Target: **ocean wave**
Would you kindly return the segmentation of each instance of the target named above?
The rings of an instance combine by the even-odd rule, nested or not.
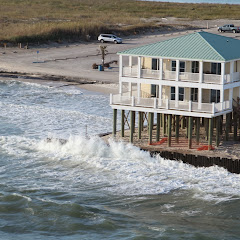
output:
[[[116,142],[112,140],[107,144],[97,137],[86,139],[83,137],[80,136],[76,137],[70,137],[64,145],[59,140],[54,140],[50,142],[42,141],[38,144],[38,150],[43,152],[51,157],[55,156],[54,161],[58,162],[58,159],[61,159],[62,165],[66,160],[69,168],[85,165],[93,170],[92,175],[88,178],[89,182],[100,181],[104,181],[108,180],[110,184],[105,190],[123,195],[165,194],[175,190],[184,190],[196,192],[194,196],[205,200],[217,200],[208,198],[209,194],[216,196],[222,195],[222,199],[227,201],[235,196],[240,196],[240,175],[233,174],[222,168],[215,166],[207,168],[196,168],[190,165],[180,162],[163,159],[160,156],[152,157],[146,152],[142,151],[130,144],[125,144],[121,142]]]

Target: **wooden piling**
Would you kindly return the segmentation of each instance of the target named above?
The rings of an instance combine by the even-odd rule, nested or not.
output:
[[[178,115],[176,115],[176,122],[175,120],[176,124],[176,129],[175,127],[176,132],[175,137],[176,135],[175,139],[175,142],[178,143],[179,143],[179,127],[180,121],[179,123],[180,116]]]
[[[143,113],[142,112],[138,112],[138,116],[139,114],[138,119],[138,139],[141,139],[142,126],[143,122],[142,117],[143,119]]]
[[[124,130],[125,124],[125,110],[121,110],[121,137],[124,137],[124,132],[125,128]]]
[[[209,131],[209,123],[208,119],[204,119],[205,133],[205,139],[208,140],[208,139],[209,133],[208,135]]]
[[[198,116],[196,119],[196,142],[199,146],[200,138],[200,119]]]
[[[234,141],[235,141],[239,140],[237,139],[238,137],[238,133],[237,135],[238,128],[237,123],[238,125],[237,120],[237,115],[235,112],[233,115],[234,132]]]
[[[113,109],[113,136],[116,136],[116,132],[117,120],[117,109]]]
[[[184,116],[181,116],[181,129],[184,129]]]
[[[153,113],[149,113],[149,144],[152,144],[152,137],[153,123]]]
[[[163,134],[166,135],[166,114],[163,114]]]
[[[168,114],[168,132],[167,130],[168,138],[168,147],[171,147],[171,127],[172,115],[170,114]]]
[[[133,143],[133,138],[134,132],[133,127],[134,129],[134,113],[133,112],[135,111],[130,111],[130,142]]]
[[[135,134],[135,124],[136,114],[135,113],[137,112],[133,111],[133,131]]]
[[[212,143],[213,131],[213,118],[209,118],[209,132],[208,136],[209,134],[208,141],[208,150],[211,150]]]
[[[220,126],[221,116],[217,116],[219,117],[216,117],[216,146],[218,147],[220,143]]]
[[[160,139],[160,113],[157,113],[157,122],[156,137],[156,138],[157,143]]]
[[[229,114],[226,114],[226,118],[225,129],[225,140],[228,141],[229,139],[229,127],[230,123]]]
[[[187,126],[188,132],[188,148],[191,149],[192,147],[192,121],[193,123],[192,117],[188,117],[188,128]]]

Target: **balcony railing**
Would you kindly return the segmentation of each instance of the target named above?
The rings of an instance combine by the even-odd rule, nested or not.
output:
[[[137,77],[138,75],[138,70],[137,66],[132,66],[134,67],[123,67],[123,70],[122,75],[125,77]]]
[[[232,105],[231,101],[226,101],[218,103],[198,103],[190,101],[179,101],[164,99],[160,100],[156,98],[137,98],[133,96],[132,97],[128,96],[123,96],[120,94],[111,95],[113,94],[110,95],[110,104],[113,105],[120,105],[124,106],[141,107],[148,108],[161,109],[172,110],[190,112],[194,112],[205,113],[214,114],[220,112],[221,112],[232,109]]]
[[[141,77],[144,78],[159,79],[160,75],[159,74],[159,70],[145,69],[141,69]]]
[[[199,73],[184,72],[180,72],[179,75],[179,81],[187,82],[186,81],[192,82],[196,82],[196,83],[200,81]],[[159,80],[160,78],[160,71],[158,70],[146,69],[141,69],[141,73],[140,74],[141,78],[147,78],[155,80]],[[214,84],[220,84],[222,83],[222,79],[221,75],[213,74],[203,74],[203,80],[202,78],[203,83]],[[128,77],[137,78],[138,76],[138,70],[137,66],[133,66],[131,67],[123,67],[122,76],[124,77]],[[240,81],[240,72],[235,72],[231,74],[226,74],[224,77],[224,84]],[[165,80],[176,81],[177,77],[176,75],[176,71],[163,71],[163,74],[162,79]]]

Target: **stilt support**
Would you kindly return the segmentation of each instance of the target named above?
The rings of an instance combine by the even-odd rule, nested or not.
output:
[[[157,113],[157,122],[156,137],[156,138],[157,143],[160,139],[160,113]]]
[[[209,130],[208,145],[208,150],[211,150],[212,143],[213,131],[213,118],[209,118]]]
[[[220,124],[221,116],[217,116],[219,117],[216,117],[216,146],[218,147],[220,143]]]
[[[196,142],[199,146],[200,138],[200,119],[198,116],[196,119]]]
[[[176,122],[175,120],[176,128],[175,126],[176,136],[175,134],[176,137],[175,142],[178,143],[179,143],[179,127],[180,121],[179,123],[180,116],[178,115],[176,115]]]
[[[188,117],[188,148],[191,149],[192,147],[192,124],[193,120],[192,117]]]
[[[143,122],[143,113],[141,112],[139,112],[138,121],[138,139],[141,139],[142,126]]]
[[[116,132],[117,120],[117,109],[113,109],[113,136],[115,137],[116,136]]]
[[[168,129],[167,133],[168,135],[168,147],[171,147],[171,128],[172,116],[170,113],[168,116],[168,125],[167,123],[168,127],[167,125]]]
[[[124,133],[125,121],[125,110],[121,110],[121,137],[124,137]]]
[[[134,111],[130,111],[130,142],[133,143],[134,128]]]
[[[153,123],[153,113],[149,113],[149,144],[152,144],[152,137]]]

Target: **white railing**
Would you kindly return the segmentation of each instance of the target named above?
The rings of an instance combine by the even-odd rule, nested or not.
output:
[[[240,72],[233,72],[235,73],[225,75],[225,79],[224,83],[228,83],[240,81]]]
[[[231,78],[231,74],[227,74],[226,76],[225,74],[224,83],[228,83],[232,82]]]
[[[132,66],[134,67],[123,67],[122,69],[122,73],[123,77],[137,77],[138,73],[138,69],[137,66]]]
[[[112,105],[116,105],[131,106],[135,107],[154,108],[172,110],[189,112],[193,112],[206,113],[213,114],[231,109],[232,104],[231,101],[226,101],[219,103],[200,103],[189,101],[190,102],[184,101],[180,101],[170,100],[166,99],[160,100],[156,98],[139,98],[132,96],[121,96],[121,94],[113,95],[111,93],[110,98],[110,104]]]
[[[203,77],[203,82],[205,83],[220,84],[221,84],[221,75],[211,74],[204,74]]]
[[[166,80],[176,80],[176,71],[164,71],[163,74],[163,79]]]
[[[216,104],[212,103],[203,103],[199,104],[195,102],[190,103],[193,105],[191,107],[192,111],[197,112],[199,112],[199,109],[201,112],[210,113],[215,113],[214,106]]]
[[[121,94],[116,94],[112,95],[109,96],[112,96],[112,104],[111,102],[111,98],[110,100],[110,104],[124,105],[129,106],[132,104],[132,100],[131,97],[127,96],[121,96]]]
[[[136,98],[135,101],[135,106],[140,107],[149,107],[154,108],[154,98]]]
[[[199,82],[199,73],[182,72],[181,72],[179,74],[179,80],[182,81],[198,82]]]
[[[240,72],[234,72],[232,78],[234,82],[239,81],[240,81]]]
[[[159,70],[145,69],[141,69],[141,77],[144,78],[159,79],[160,75],[160,71]]]

